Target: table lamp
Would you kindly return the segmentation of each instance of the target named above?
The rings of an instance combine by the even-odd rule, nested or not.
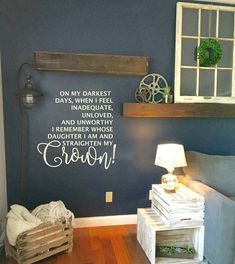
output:
[[[155,160],[155,165],[163,167],[167,169],[168,173],[162,176],[161,181],[163,187],[166,191],[173,192],[175,191],[176,184],[178,181],[176,175],[173,174],[174,169],[177,167],[182,167],[187,166],[183,145],[179,144],[169,143],[171,144],[160,144],[157,146],[157,150]]]

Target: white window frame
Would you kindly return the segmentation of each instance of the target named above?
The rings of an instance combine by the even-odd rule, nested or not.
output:
[[[6,171],[5,152],[5,146],[4,129],[4,125],[3,106],[2,85],[1,63],[1,50],[0,52],[0,144],[1,148],[0,153],[0,223],[4,221],[7,211],[7,197],[6,178]],[[0,235],[1,237],[1,233]]]
[[[175,55],[175,72],[174,95],[175,103],[231,103],[235,104],[235,7],[227,6],[216,5],[206,4],[200,4],[179,2],[177,3],[176,24],[176,32]],[[198,45],[199,47],[200,43],[200,39],[202,39],[200,30],[201,30],[201,9],[211,10],[215,10],[217,14],[216,35],[215,39],[233,41],[233,57],[232,68],[223,68],[216,65],[213,67],[202,67],[199,65],[199,61],[197,58],[197,66],[185,66],[181,64],[182,48],[182,38],[193,39],[197,39]],[[198,21],[198,36],[182,36],[182,16],[183,8],[198,9],[199,14]],[[181,68],[196,69],[197,73],[196,80],[196,96],[185,96],[181,95]],[[204,69],[208,70],[212,69],[215,70],[214,81],[215,79],[214,96],[199,96],[199,69]],[[218,38],[218,17],[220,11],[227,11],[234,12],[233,38]],[[232,70],[232,78],[231,97],[226,97],[216,96],[217,86],[217,70]]]

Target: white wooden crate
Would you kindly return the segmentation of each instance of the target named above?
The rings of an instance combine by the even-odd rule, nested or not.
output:
[[[202,263],[203,258],[204,242],[204,225],[196,225],[192,223],[190,224],[184,225],[181,223],[177,225],[171,226],[167,225],[163,222],[161,218],[153,209],[149,208],[143,209],[138,209],[137,216],[137,239],[151,263],[152,264],[168,264],[172,263],[183,264],[195,264]],[[168,258],[164,258],[156,257],[156,243],[160,234],[160,232],[165,231],[170,232],[171,230],[174,232],[177,230],[182,231],[182,232],[188,229],[190,231],[194,249],[196,253],[195,254],[194,259],[186,259]]]
[[[67,222],[65,218],[61,218],[54,223],[48,222],[43,223],[36,227],[26,231],[20,234],[17,238],[15,247],[11,246],[8,241],[6,236],[5,242],[5,246],[6,256],[14,258],[18,264],[31,264],[39,261],[54,255],[61,252],[71,252],[73,247],[73,236],[72,217]]]
[[[198,194],[182,184],[178,184],[175,192],[169,193],[164,190],[161,184],[153,184],[152,187],[152,209],[156,210],[161,216],[164,222],[168,224],[176,224],[180,222],[191,222],[189,221],[195,222],[203,224],[204,214],[204,208],[205,210],[204,204],[205,202],[204,197]]]

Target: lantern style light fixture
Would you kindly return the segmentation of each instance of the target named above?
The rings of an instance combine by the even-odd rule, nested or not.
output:
[[[22,73],[26,74],[25,75],[25,82],[24,87],[19,89],[18,92],[18,96],[19,98],[21,103],[27,108],[31,108],[35,105],[39,98],[43,95],[40,90],[36,89],[38,88],[33,87],[32,78],[32,73],[31,75],[32,70],[32,66],[28,63],[24,63],[22,64],[21,64],[18,70],[18,82],[20,82],[20,78]]]
[[[187,166],[184,149],[183,145],[179,144],[169,143],[171,144],[159,144],[157,148],[156,156],[155,161],[155,165],[163,167],[167,169],[168,173],[162,176],[161,181],[162,185],[165,190],[165,191],[174,192],[175,190],[176,185],[178,181],[176,175],[173,174],[174,169],[178,167],[183,167]]]

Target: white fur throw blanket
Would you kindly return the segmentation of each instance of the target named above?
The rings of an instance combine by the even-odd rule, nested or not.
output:
[[[49,221],[53,223],[63,217],[67,220],[66,221],[72,220],[72,225],[74,221],[74,216],[72,212],[66,209],[65,204],[61,201],[54,201],[47,204],[41,205],[35,208],[31,213],[24,207],[20,205],[16,204],[11,206],[11,210],[7,213],[7,223],[6,232],[8,240],[11,246],[15,246],[18,235],[22,233],[35,227],[44,222],[48,222]]]
[[[42,222],[46,222],[49,221],[53,223],[57,220],[63,217],[65,218],[66,222],[71,221],[72,221],[72,226],[74,223],[74,214],[66,208],[63,202],[61,201],[57,201],[55,202],[53,201],[49,203],[41,205],[35,208],[32,212],[33,215],[39,218]]]
[[[17,237],[21,233],[31,229],[37,226],[43,222],[38,218],[33,215],[24,207],[20,205],[16,204],[15,204],[10,207],[12,209],[8,212],[7,217],[7,222],[6,231],[8,240],[10,244],[10,245],[15,246]]]

